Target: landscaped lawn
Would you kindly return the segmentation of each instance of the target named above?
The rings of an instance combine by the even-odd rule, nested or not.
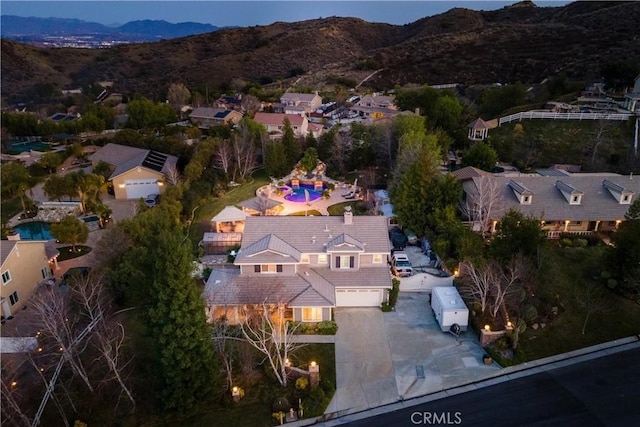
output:
[[[327,208],[329,215],[343,215],[344,211],[347,206],[351,206],[354,215],[368,215],[368,211],[364,202],[357,200],[355,201],[349,201],[329,206]]]
[[[599,275],[604,269],[602,259],[606,246],[601,246],[582,248],[564,248],[553,246],[544,251],[545,275],[538,291],[543,306],[558,307],[559,313],[542,328],[535,330],[529,326],[520,338],[520,346],[528,360],[534,360],[638,334],[640,333],[640,306],[633,301],[625,298],[608,289]],[[596,285],[601,292],[600,304],[603,311],[594,313],[590,316],[584,336],[582,330],[587,312],[578,302],[585,299],[584,290],[588,285]]]
[[[72,252],[72,246],[67,246],[58,248],[60,254],[57,258],[59,262],[64,261],[86,255],[91,252],[91,248],[87,246],[76,245],[76,252]]]
[[[278,424],[277,420],[272,417],[272,403],[277,397],[289,395],[294,388],[295,380],[291,381],[287,389],[283,389],[275,380],[267,375],[263,374],[260,379],[249,385],[239,384],[245,391],[245,395],[240,402],[227,404],[223,406],[216,406],[205,409],[199,414],[187,419],[162,424],[168,426],[189,426],[193,427],[218,425],[223,426],[241,426],[270,427]],[[319,364],[321,381],[330,381],[335,389],[335,353],[333,344],[309,344],[299,349],[291,359],[294,366],[306,367],[310,361],[315,361]]]
[[[222,210],[226,206],[233,205],[256,196],[256,190],[260,187],[269,183],[269,178],[263,170],[260,170],[245,182],[239,186],[230,188],[223,196],[213,199],[201,206],[196,210],[194,219],[189,231],[189,237],[195,250],[196,246],[202,239],[203,233],[211,231],[211,219]]]
[[[320,216],[322,215],[319,211],[315,210],[310,210],[304,211],[305,210],[301,211],[295,212],[289,214],[289,216]]]

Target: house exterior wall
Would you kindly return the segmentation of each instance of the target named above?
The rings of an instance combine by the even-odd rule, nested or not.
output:
[[[242,276],[249,276],[272,275],[283,275],[292,276],[296,274],[296,265],[290,264],[274,264],[281,266],[282,270],[281,272],[270,272],[266,273],[260,272],[256,272],[255,269],[256,265],[241,265],[240,267]],[[268,264],[273,264],[272,262]]]
[[[23,241],[19,241],[16,245],[0,269],[2,274],[9,272],[11,279],[8,283],[0,285],[1,290],[0,295],[9,305],[12,314],[14,314],[25,305],[27,301],[33,294],[38,284],[51,275],[48,260],[46,254],[44,241],[35,241],[31,242]],[[10,301],[10,296],[17,291],[18,302],[12,305]],[[2,315],[7,316],[3,311]]]
[[[155,179],[162,181],[164,177],[161,173],[153,171],[143,167],[137,167],[119,175],[112,180],[113,184],[115,198],[119,200],[122,199],[127,199],[125,180],[150,179]],[[165,187],[160,186],[160,192],[162,193]]]

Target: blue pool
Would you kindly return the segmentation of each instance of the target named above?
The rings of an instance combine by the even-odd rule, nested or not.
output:
[[[27,152],[32,150],[41,151],[47,151],[50,149],[50,145],[46,143],[40,142],[15,142],[11,144],[10,150],[12,151]]]
[[[35,222],[31,222],[20,224],[14,227],[13,230],[17,232],[20,236],[21,240],[54,240],[55,238],[51,235],[50,230],[50,224],[46,222],[37,221]]]
[[[313,201],[318,199],[322,197],[322,191],[314,190],[314,185],[305,184],[301,184],[298,189],[293,189],[291,193],[284,196],[285,200],[295,202],[300,202],[304,203],[306,201],[305,196],[305,190],[307,190],[309,194],[309,201]],[[323,190],[327,188],[324,186]]]

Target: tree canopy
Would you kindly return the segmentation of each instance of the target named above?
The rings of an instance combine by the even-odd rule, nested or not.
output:
[[[60,222],[51,224],[51,233],[59,242],[72,245],[72,251],[76,253],[76,245],[87,242],[89,231],[87,224],[71,214],[63,218]]]

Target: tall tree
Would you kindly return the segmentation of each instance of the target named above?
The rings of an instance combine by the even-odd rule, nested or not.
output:
[[[283,122],[283,129],[282,136],[281,140],[284,146],[287,157],[288,168],[291,169],[293,168],[300,158],[301,154],[301,148],[299,143],[296,138],[291,124],[288,118],[285,118]]]
[[[497,225],[497,231],[490,244],[490,252],[494,257],[504,261],[509,260],[515,253],[522,252],[524,256],[532,258],[537,255],[539,247],[546,242],[545,232],[541,229],[540,220],[529,217],[525,217],[520,211],[510,210],[501,219]]]
[[[159,393],[166,410],[176,410],[183,413],[192,413],[201,402],[209,400],[217,382],[216,363],[210,341],[210,335],[205,317],[204,302],[192,277],[192,255],[188,244],[178,232],[165,232],[154,239],[153,253],[155,273],[150,290],[153,294],[152,303],[146,309],[159,360],[158,379]]]
[[[482,142],[477,142],[463,152],[462,157],[462,162],[463,166],[470,166],[478,168],[485,171],[492,171],[495,166],[498,159],[496,151],[486,143]]]
[[[71,215],[67,215],[60,222],[51,224],[51,233],[59,242],[72,245],[72,251],[76,253],[76,245],[87,241],[89,232],[87,224],[76,217]]]

